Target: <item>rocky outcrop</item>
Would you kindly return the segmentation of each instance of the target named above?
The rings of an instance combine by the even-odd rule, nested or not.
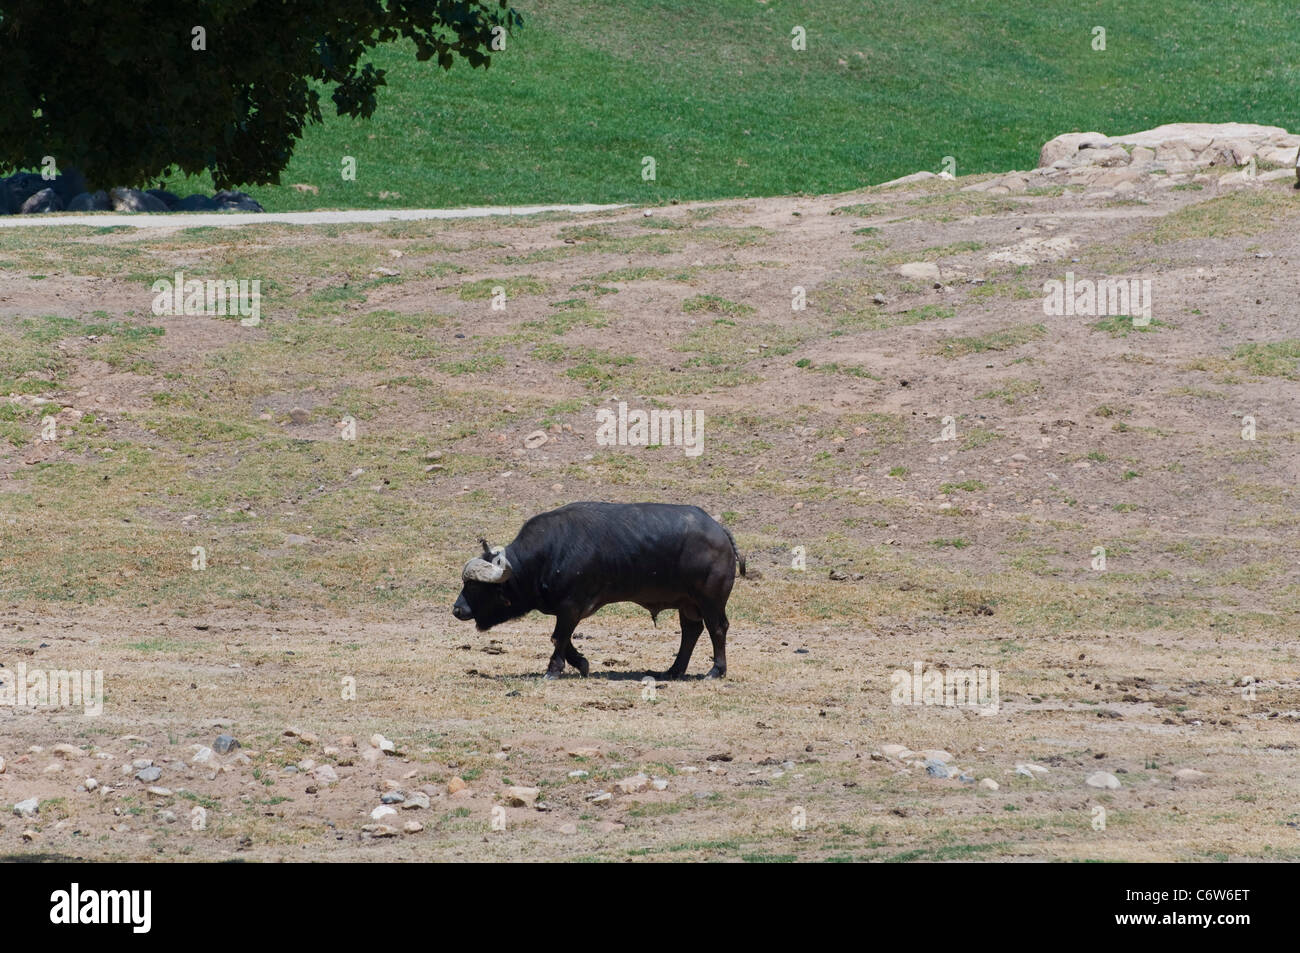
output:
[[[1194,183],[1200,186],[1245,187],[1298,176],[1297,155],[1300,150],[1300,137],[1279,127],[1231,123],[1216,124],[1178,123],[1130,134],[1109,136],[1098,132],[1066,133],[1046,142],[1041,150],[1037,169],[1005,173],[964,187],[963,191],[1003,194],[1021,193],[1031,189],[1065,186],[1090,198],[1121,198],[1130,193]]]

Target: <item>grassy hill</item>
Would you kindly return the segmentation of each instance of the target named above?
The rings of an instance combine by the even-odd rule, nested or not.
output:
[[[1300,70],[1300,23],[1289,4],[1274,0],[1154,0],[1141,4],[1110,0],[1060,5],[1014,0],[803,2],[649,0],[517,0],[526,23],[486,72],[458,63],[449,74],[418,61],[403,44],[384,48],[374,57],[390,78],[372,121],[332,118],[309,130],[280,186],[253,189],[268,208],[409,207],[548,202],[639,202],[848,190],[955,159],[958,174],[1034,166],[1041,142],[1065,130],[1127,131],[1173,121],[1242,121],[1294,126]],[[345,154],[358,159],[357,181],[344,183],[339,171]],[[656,159],[656,182],[641,180],[641,160],[648,155]],[[790,48],[795,25],[807,30],[807,51]],[[1106,50],[1092,49],[1095,26],[1106,28]],[[319,194],[289,189],[294,182],[315,185]],[[171,188],[205,188],[204,182],[170,183]]]

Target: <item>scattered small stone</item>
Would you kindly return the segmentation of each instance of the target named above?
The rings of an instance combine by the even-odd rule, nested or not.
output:
[[[1207,774],[1196,769],[1189,768],[1180,769],[1173,774],[1176,781],[1187,783],[1196,783],[1204,780],[1208,778]]]
[[[462,778],[456,776],[451,778],[447,785],[447,790],[449,795],[453,795],[463,791],[468,790],[469,786]]]
[[[505,789],[502,796],[511,807],[530,807],[534,805],[541,792],[537,787],[512,786]]]
[[[527,435],[524,439],[524,447],[528,449],[535,449],[539,448],[548,442],[550,438],[543,430],[537,430]]]
[[[618,781],[615,785],[621,793],[628,794],[635,793],[646,790],[650,783],[650,778],[643,773],[639,773],[635,775]]]
[[[419,833],[423,830],[423,826],[420,822],[413,820],[406,822],[403,827],[404,831],[409,834]]]
[[[338,781],[338,775],[332,766],[328,765],[319,765],[312,771],[312,775],[315,780],[322,783],[331,784]]]
[[[160,779],[162,773],[161,768],[154,766],[149,766],[139,771],[135,774],[135,778],[143,783],[149,784]]]
[[[405,795],[400,791],[395,790],[384,793],[381,797],[381,803],[386,805],[399,804],[405,801]]]
[[[69,744],[61,743],[53,746],[51,753],[59,757],[66,759],[78,758],[82,757],[83,753],[79,748]]]
[[[610,802],[613,796],[611,792],[599,791],[587,796],[586,800],[593,804],[601,804]]]
[[[387,816],[394,815],[397,813],[395,809],[386,805],[381,805],[372,810],[370,815],[373,820],[378,821]]]
[[[171,797],[173,794],[172,790],[168,788],[160,786],[151,786],[147,789],[147,793],[152,796],[159,797]]]
[[[588,771],[580,769],[568,772],[568,777],[576,779],[584,778],[590,776]]]
[[[223,755],[240,746],[239,742],[232,736],[228,734],[222,734],[217,737],[214,742],[212,748],[219,754]]]
[[[371,746],[385,753],[395,753],[395,745],[381,734],[376,733],[371,736],[370,741]]]
[[[402,810],[429,809],[431,801],[428,795],[419,791],[408,794],[402,805]]]
[[[84,781],[83,786],[87,792],[92,792],[98,789],[99,783],[96,778],[90,777]]]
[[[34,797],[14,804],[13,809],[14,814],[21,817],[30,817],[36,815],[39,811],[39,800]]]
[[[1119,789],[1121,785],[1120,781],[1114,775],[1107,772],[1098,771],[1088,776],[1085,783],[1091,787],[1105,789]]]
[[[381,824],[370,824],[362,827],[363,834],[373,838],[379,838],[394,837],[399,833],[397,829],[387,825]]]
[[[982,789],[992,791],[997,791],[999,787],[998,783],[991,778],[982,778],[979,783],[979,787]]]

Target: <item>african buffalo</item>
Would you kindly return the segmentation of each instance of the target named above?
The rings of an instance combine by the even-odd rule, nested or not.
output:
[[[562,674],[566,660],[586,676],[590,665],[570,642],[577,624],[609,603],[633,602],[649,610],[653,619],[664,609],[678,609],[681,631],[681,644],[674,664],[661,678],[682,677],[702,629],[707,626],[713,645],[713,665],[707,677],[722,678],[726,671],[725,641],[729,623],[724,610],[734,583],[736,565],[744,576],[745,564],[729,531],[696,506],[649,503],[623,504],[581,501],[530,518],[507,547],[491,547],[480,538],[483,554],[468,561],[462,573],[463,586],[452,612],[460,621],[474,620],[480,632],[535,610],[557,617],[553,635],[554,650],[545,675],[549,680]]]

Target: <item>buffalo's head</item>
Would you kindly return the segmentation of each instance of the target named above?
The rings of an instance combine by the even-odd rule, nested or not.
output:
[[[512,588],[509,584],[514,571],[503,547],[490,547],[485,540],[479,539],[484,554],[471,558],[462,571],[463,587],[453,607],[453,616],[462,621],[474,620],[478,629],[482,631],[522,614],[512,603],[509,592]]]

